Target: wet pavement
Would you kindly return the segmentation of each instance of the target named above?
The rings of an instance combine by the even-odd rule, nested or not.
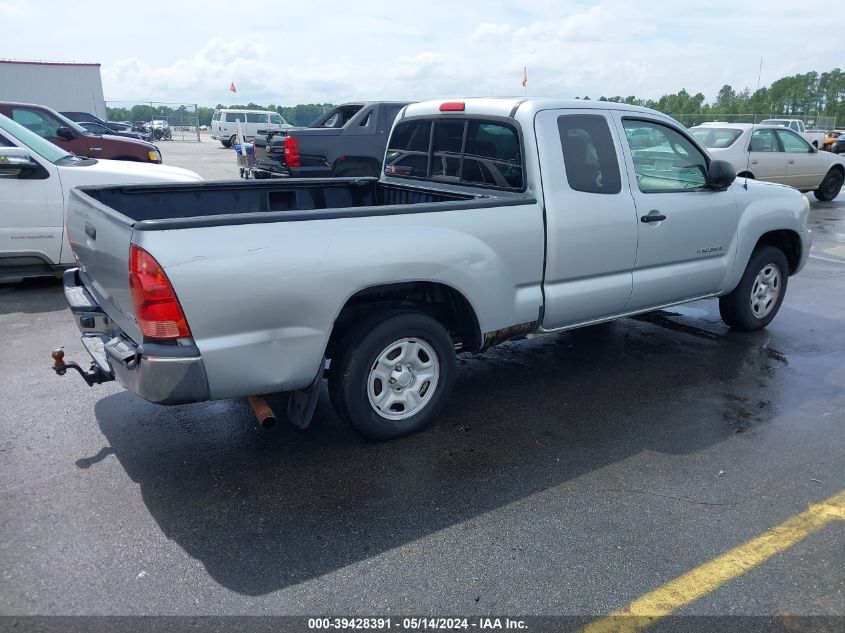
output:
[[[304,432],[287,427],[261,432],[244,400],[165,408],[146,403],[111,383],[90,389],[76,376],[58,378],[50,372],[49,350],[65,344],[69,360],[85,358],[56,281],[0,286],[0,403],[0,535],[0,612],[19,614],[315,614],[500,613],[605,614],[845,488],[845,195],[833,203],[818,203],[811,197],[815,244],[806,270],[791,279],[781,312],[767,330],[752,334],[731,333],[719,320],[716,301],[704,301],[605,325],[502,345],[483,356],[460,356],[460,375],[450,406],[428,432],[386,444],[369,444],[339,422],[323,392],[313,425]],[[683,610],[695,614],[845,614],[845,521],[838,521]]]

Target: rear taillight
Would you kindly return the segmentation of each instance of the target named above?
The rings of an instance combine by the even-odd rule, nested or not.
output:
[[[285,162],[288,167],[300,167],[301,165],[298,139],[296,137],[286,136],[284,140],[284,144]]]
[[[170,340],[191,336],[191,332],[174,291],[164,271],[155,259],[142,248],[131,244],[129,259],[129,285],[137,319],[144,337],[160,340]]]

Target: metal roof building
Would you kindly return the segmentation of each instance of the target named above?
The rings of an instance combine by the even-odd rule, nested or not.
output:
[[[34,103],[48,106],[58,111],[82,111],[92,113],[104,119],[107,118],[99,64],[4,60],[0,60],[0,100]]]

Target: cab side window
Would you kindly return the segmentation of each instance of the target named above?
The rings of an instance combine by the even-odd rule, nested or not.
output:
[[[264,114],[253,113],[249,113],[245,116],[248,123],[253,123],[266,124],[268,121],[268,115]]]
[[[655,193],[702,189],[706,186],[707,160],[704,154],[681,133],[670,127],[659,123],[634,119],[623,119],[623,126],[632,157],[638,186],[643,193]]]
[[[605,194],[615,194],[621,192],[621,179],[618,160],[613,140],[611,136],[606,118],[600,115],[561,115],[557,120],[567,179],[571,188],[577,191]]]
[[[784,152],[803,153],[810,153],[812,150],[810,145],[802,138],[797,134],[790,130],[784,129],[775,131],[783,146]]]
[[[33,132],[45,138],[54,138],[58,136],[57,129],[63,126],[62,122],[46,113],[26,108],[13,108],[11,118]]]

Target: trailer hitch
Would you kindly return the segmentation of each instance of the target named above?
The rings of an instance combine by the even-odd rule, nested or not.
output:
[[[76,363],[64,361],[64,350],[60,348],[53,351],[51,355],[54,361],[52,368],[58,376],[64,376],[69,368],[77,371],[89,386],[106,382],[112,381],[113,377],[109,374],[103,371],[96,362],[92,362],[88,371],[85,370]]]

